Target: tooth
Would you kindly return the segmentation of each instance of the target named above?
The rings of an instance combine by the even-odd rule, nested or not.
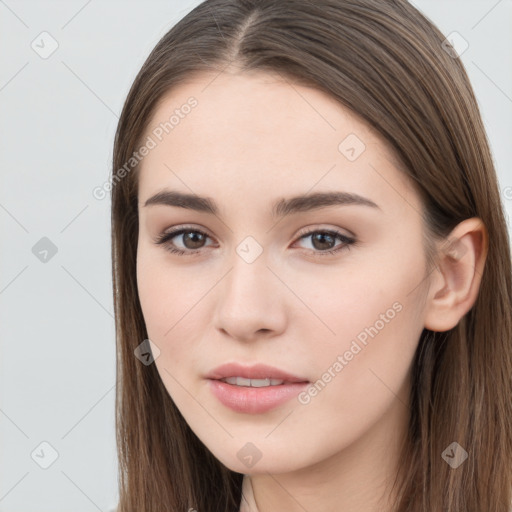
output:
[[[270,384],[270,379],[268,378],[264,378],[266,379],[251,379],[251,386],[254,387],[262,387],[269,386]]]
[[[236,377],[236,385],[241,386],[251,386],[251,379],[244,378],[242,377]]]
[[[278,379],[267,378],[263,379],[249,379],[241,377],[234,376],[221,379],[222,381],[232,385],[235,385],[245,387],[263,387],[280,385],[284,383],[284,380]]]

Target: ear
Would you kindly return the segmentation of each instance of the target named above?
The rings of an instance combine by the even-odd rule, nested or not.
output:
[[[469,218],[458,224],[438,248],[439,262],[432,274],[425,310],[425,327],[430,330],[441,332],[450,330],[458,324],[460,320],[473,306],[477,298],[488,250],[488,235],[484,223],[478,218]]]

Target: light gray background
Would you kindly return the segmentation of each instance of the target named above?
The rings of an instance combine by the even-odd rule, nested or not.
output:
[[[44,1],[0,0],[0,31],[2,54],[0,73],[0,131],[1,149],[0,220],[3,237],[0,280],[1,333],[0,386],[0,512],[81,512],[108,511],[117,504],[117,468],[114,430],[115,348],[110,266],[110,199],[96,200],[91,191],[102,184],[109,178],[114,130],[128,89],[149,52],[165,32],[200,1]],[[438,25],[446,36],[456,30],[470,45],[462,55],[483,113],[509,218],[512,210],[512,0],[417,1],[412,2]],[[44,60],[30,45],[46,30],[60,45],[52,55]],[[45,236],[57,247],[57,253],[44,264],[31,250]],[[38,464],[51,462],[51,450],[40,443],[47,442],[58,452],[58,458],[45,470]]]

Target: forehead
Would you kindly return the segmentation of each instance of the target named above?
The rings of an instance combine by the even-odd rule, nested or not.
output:
[[[364,122],[332,97],[317,89],[297,84],[283,77],[258,71],[247,73],[201,73],[176,86],[161,99],[148,125],[144,139],[151,138],[155,145],[142,160],[140,166],[139,198],[144,198],[167,186],[200,193],[259,193],[269,196],[275,191],[278,196],[307,192],[316,187],[345,189],[385,201],[398,196],[411,196],[410,184],[399,170],[401,165],[387,143]]]

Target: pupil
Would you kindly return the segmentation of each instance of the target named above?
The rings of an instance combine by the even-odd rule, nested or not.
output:
[[[315,235],[313,235],[313,245],[318,249],[330,249],[330,243],[332,243],[332,236],[328,234],[324,233],[319,233]],[[315,243],[315,241],[319,240],[320,242],[325,241],[325,237],[326,238],[330,240],[327,243],[328,247],[321,247],[323,246],[318,247]]]
[[[201,243],[203,236],[201,233],[193,232],[188,232],[185,237],[185,244],[189,249],[196,249],[201,247]],[[192,247],[191,247],[186,243],[187,241],[191,241],[192,243]],[[198,242],[199,242],[199,245],[193,245]],[[196,238],[196,240],[193,239]]]

